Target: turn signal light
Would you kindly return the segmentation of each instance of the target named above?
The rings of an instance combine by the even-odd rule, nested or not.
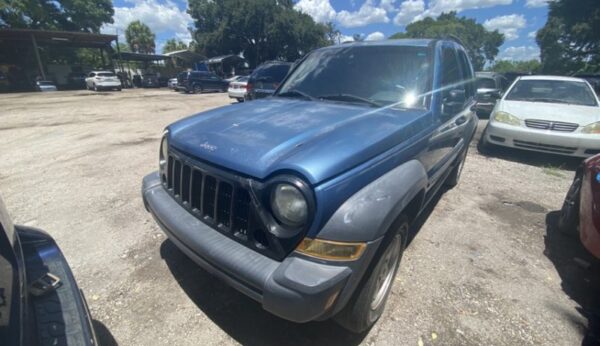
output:
[[[356,242],[341,242],[317,239],[304,238],[295,250],[298,252],[316,258],[335,261],[351,261],[360,258],[366,248],[366,243]]]

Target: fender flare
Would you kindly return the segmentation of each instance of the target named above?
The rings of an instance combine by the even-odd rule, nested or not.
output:
[[[353,195],[340,206],[317,235],[321,239],[341,241],[372,241],[383,236],[394,221],[413,199],[426,189],[428,181],[428,176],[422,164],[416,160],[411,160],[391,170],[366,186]]]

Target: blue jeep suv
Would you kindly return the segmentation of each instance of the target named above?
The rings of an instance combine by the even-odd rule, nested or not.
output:
[[[452,40],[389,40],[338,45],[314,50],[294,66],[273,96],[252,102],[232,105],[197,114],[174,123],[166,128],[159,152],[159,170],[143,178],[142,192],[145,206],[175,245],[206,270],[262,304],[263,308],[280,317],[297,322],[332,318],[354,333],[366,330],[381,316],[408,237],[409,226],[441,187],[456,185],[477,123],[473,110],[475,90],[473,70],[464,48]]]

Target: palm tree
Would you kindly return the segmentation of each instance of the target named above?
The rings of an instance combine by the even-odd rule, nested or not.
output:
[[[126,40],[132,52],[148,54],[155,54],[155,34],[151,31],[149,27],[140,21],[137,20],[130,23],[125,30],[125,34]]]

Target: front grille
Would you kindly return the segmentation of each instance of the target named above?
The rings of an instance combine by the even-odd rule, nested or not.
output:
[[[171,195],[184,207],[200,220],[216,230],[245,245],[273,258],[281,258],[280,254],[272,243],[253,205],[249,189],[236,181],[224,177],[208,169],[201,167],[170,153],[168,158],[167,175],[165,186]]]
[[[573,147],[568,147],[553,145],[538,143],[526,141],[517,140],[513,140],[514,145],[521,148],[541,150],[555,153],[566,154],[572,154],[578,149]]]
[[[572,132],[576,130],[580,125],[573,123],[557,122],[553,122],[544,120],[526,119],[525,123],[527,127],[545,130],[549,130],[563,132]]]

